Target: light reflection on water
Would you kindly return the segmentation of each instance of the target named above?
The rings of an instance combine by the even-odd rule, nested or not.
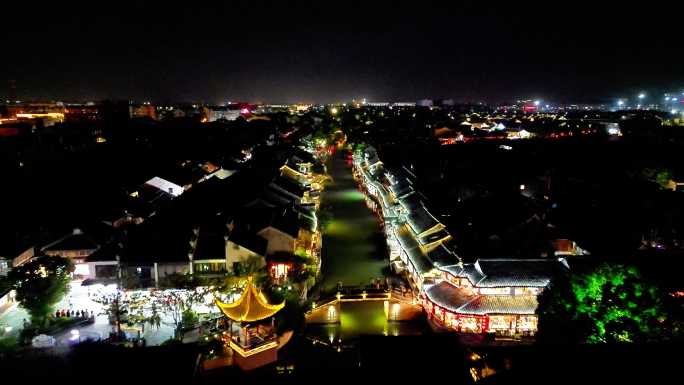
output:
[[[431,332],[425,320],[417,321],[387,322],[384,314],[382,301],[371,301],[367,302],[341,302],[341,324],[316,324],[308,325],[305,334],[310,338],[337,347],[353,347],[360,334],[397,336],[402,335],[412,335]]]

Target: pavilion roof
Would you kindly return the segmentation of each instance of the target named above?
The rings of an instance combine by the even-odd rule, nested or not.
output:
[[[252,277],[249,277],[246,289],[238,300],[232,303],[224,303],[217,299],[215,300],[217,305],[224,314],[229,318],[235,321],[244,322],[255,322],[270,317],[284,307],[285,301],[280,304],[272,305],[267,302],[262,293],[258,292],[252,282]]]

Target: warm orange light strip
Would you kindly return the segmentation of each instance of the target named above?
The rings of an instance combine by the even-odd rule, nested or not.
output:
[[[61,113],[18,113],[15,117],[22,118],[38,118],[43,117],[58,118],[63,119],[64,117],[65,116]]]

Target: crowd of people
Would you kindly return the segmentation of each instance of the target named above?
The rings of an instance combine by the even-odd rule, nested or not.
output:
[[[52,313],[51,318],[70,317],[79,317],[83,318],[94,317],[94,311],[82,310],[72,310],[70,309],[65,311],[66,310],[56,311],[53,315]]]

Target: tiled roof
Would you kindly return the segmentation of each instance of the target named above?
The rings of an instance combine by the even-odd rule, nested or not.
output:
[[[155,234],[147,234],[130,237],[124,247],[122,255],[122,261],[132,266],[139,264],[164,263],[189,263],[189,251],[191,250],[190,241],[193,236],[191,231],[186,232]]]
[[[291,196],[289,199],[279,194],[275,191],[265,190],[259,193],[259,197],[249,204],[250,207],[256,207],[260,203],[257,201],[262,201],[260,207],[275,207],[273,206],[283,207],[288,205],[292,203]]]
[[[399,201],[404,208],[406,212],[411,212],[415,210],[423,208],[424,202],[428,200],[422,194],[418,192],[413,193],[408,195],[403,196]]]
[[[291,215],[287,215],[287,213],[282,215],[275,213],[272,217],[272,221],[270,222],[270,226],[294,238],[298,238],[300,229],[297,217],[292,217]]]
[[[436,242],[444,241],[450,239],[451,235],[449,233],[446,229],[441,229],[441,230],[427,234],[423,235],[419,239],[420,244],[425,246],[426,245],[432,244]]]
[[[273,315],[285,306],[285,300],[281,304],[273,305],[269,304],[260,292],[253,286],[251,277],[249,277],[248,283],[246,289],[238,300],[232,303],[227,304],[216,299],[216,304],[220,309],[229,319],[240,322],[252,322],[264,319]]]
[[[299,235],[298,214],[286,208],[247,208],[239,213],[235,218],[235,225],[244,228],[249,228],[248,232],[252,233],[256,233],[269,227],[272,227],[296,239]]]
[[[225,243],[224,237],[228,232],[227,228],[223,220],[212,220],[202,225],[199,229],[195,251],[193,255],[193,260],[212,260],[221,259],[225,260],[226,256]]]
[[[438,220],[428,212],[426,208],[423,207],[422,209],[418,209],[413,211],[408,214],[408,223],[411,227],[414,232],[419,235],[426,231],[431,229],[440,224]]]
[[[543,287],[547,285],[552,278],[567,274],[568,270],[566,265],[562,262],[556,259],[521,260],[481,259],[477,263],[484,274],[484,278],[476,285],[480,287],[495,287],[512,286],[523,287],[527,286],[536,287]]]
[[[316,232],[317,223],[315,219],[314,218],[300,213],[298,216],[298,225],[299,227],[308,231],[312,233]]]
[[[363,150],[363,153],[367,156],[371,157],[376,155],[376,149],[371,146],[367,147]]]
[[[73,233],[65,236],[41,248],[41,251],[65,251],[88,250],[95,250],[101,247],[88,236],[82,233],[76,228]]]
[[[392,216],[396,215],[393,209],[395,202],[393,198],[388,192],[386,188],[383,184],[376,180],[374,176],[369,173],[367,169],[362,168],[361,171],[364,175],[372,184],[377,189],[379,194],[383,201],[383,207],[391,211],[391,212],[384,214],[387,216]]]
[[[406,180],[412,181],[416,179],[415,175],[406,168],[402,166],[403,167],[392,170],[386,173],[388,177],[392,183],[396,183],[397,181]]]
[[[260,256],[265,256],[268,242],[267,240],[256,235],[252,234],[240,229],[236,229],[230,233],[228,240]]]
[[[411,233],[410,229],[405,225],[396,230],[397,239],[403,250],[407,253],[409,261],[416,270],[418,274],[422,274],[428,272],[434,267],[431,261],[425,255],[422,249]]]
[[[473,285],[477,285],[484,277],[484,275],[480,269],[479,270],[479,265],[473,264],[464,265],[464,269],[461,276],[467,277]]]
[[[376,156],[374,156],[366,159],[366,164],[369,166],[376,165],[374,164],[381,163],[380,159]]]
[[[450,274],[455,277],[464,277],[464,265],[460,264],[454,264],[456,265],[446,266],[442,266],[441,265],[440,270],[444,271]]]
[[[119,203],[119,207],[125,210],[134,217],[146,218],[150,216],[153,212],[157,210],[156,206],[145,201],[137,197],[132,197],[129,195],[125,195],[121,198],[121,202]]]
[[[303,196],[299,196],[290,192],[275,184],[271,184],[273,185],[268,186],[267,190],[273,193],[291,201],[296,203],[300,203]]]
[[[456,313],[459,309],[477,296],[472,289],[465,287],[457,287],[445,281],[442,281],[428,288],[425,293],[429,300],[437,305],[450,311]]]
[[[120,254],[121,250],[118,244],[113,243],[109,243],[99,249],[88,256],[85,260],[87,262],[112,262],[116,261],[116,256]]]
[[[306,188],[305,188],[297,182],[287,177],[281,175],[276,177],[271,186],[276,186],[301,199],[304,195],[305,191],[311,190]]]
[[[285,167],[287,167],[293,171],[294,171],[301,174],[303,172],[300,170],[300,166],[299,163],[307,163],[303,161],[302,160],[295,157],[292,157],[287,159],[285,163]]]
[[[153,205],[158,208],[164,208],[168,207],[171,203],[175,196],[156,187],[145,183],[137,188],[139,198]]]
[[[399,198],[410,193],[414,191],[413,187],[411,182],[407,180],[403,180],[391,185],[389,188],[392,193],[394,197]]]
[[[427,256],[434,265],[438,267],[443,266],[454,265],[461,261],[453,252],[449,250],[442,244],[428,252]]]
[[[206,172],[200,176],[193,172],[192,168],[188,167],[183,167],[176,166],[170,167],[160,171],[157,176],[162,179],[180,186],[184,186],[192,184],[200,180],[204,176],[206,175]]]
[[[465,314],[479,315],[494,314],[535,314],[538,304],[536,296],[486,295],[480,295],[458,309],[458,313]]]

